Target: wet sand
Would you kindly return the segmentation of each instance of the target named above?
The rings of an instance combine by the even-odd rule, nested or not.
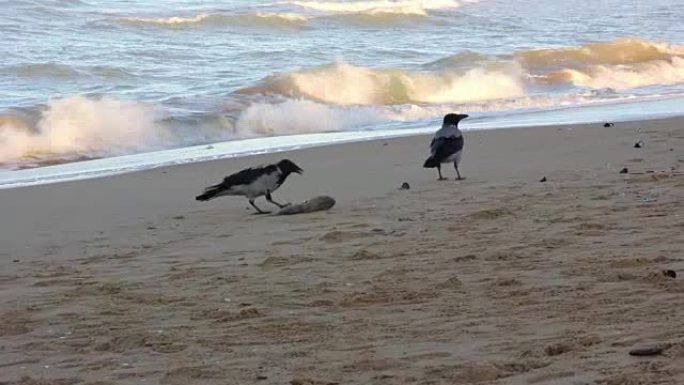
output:
[[[623,123],[605,129],[600,124],[466,132],[466,148],[461,171],[467,179],[459,182],[447,164],[442,171],[452,180],[439,182],[435,170],[422,169],[430,138],[424,136],[339,145],[292,152],[171,167],[93,180],[0,191],[0,384],[563,384],[684,384],[684,177],[684,120],[680,119]],[[246,198],[228,197],[202,203],[192,199],[202,188],[243,167],[289,157],[305,170],[304,176],[292,175],[274,195],[275,200],[296,202],[326,194],[338,200],[331,211],[289,216],[254,216]],[[661,356],[630,357],[629,350],[654,345],[664,347]],[[661,272],[669,268],[680,274],[672,279]],[[637,140],[644,140],[644,148],[632,147]],[[406,181],[410,190],[398,189]]]

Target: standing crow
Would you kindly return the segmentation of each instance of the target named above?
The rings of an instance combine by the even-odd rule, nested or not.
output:
[[[428,168],[437,168],[439,176],[439,180],[444,180],[448,178],[442,178],[441,169],[441,163],[453,162],[459,180],[463,179],[460,174],[458,167],[462,154],[464,143],[463,135],[458,127],[458,123],[469,116],[466,114],[455,114],[451,113],[444,116],[443,125],[441,129],[437,131],[430,145],[431,151],[431,156],[425,162],[423,167]]]

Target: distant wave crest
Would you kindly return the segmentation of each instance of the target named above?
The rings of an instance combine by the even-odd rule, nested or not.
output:
[[[331,18],[338,20],[352,22],[383,23],[398,19],[407,18],[424,17],[428,15],[428,11],[444,9],[454,9],[468,3],[474,3],[479,0],[395,0],[374,0],[345,2],[339,1],[313,1],[291,1],[285,3],[301,8],[306,14],[290,12],[262,12],[237,14],[221,13],[202,13],[194,15],[155,17],[142,17],[134,16],[118,18],[121,22],[130,24],[163,27],[181,27],[218,25],[290,27],[303,25],[313,20],[325,20]]]
[[[238,25],[247,26],[251,25],[280,26],[296,26],[306,23],[310,18],[304,15],[293,13],[283,13],[259,12],[252,14],[231,14],[205,13],[188,16],[178,16],[153,18],[133,17],[127,17],[119,19],[123,22],[132,24],[156,26],[161,27],[180,27],[196,25]]]
[[[318,11],[344,13],[363,13],[376,14],[387,13],[410,14],[425,14],[426,10],[442,9],[449,8],[459,8],[464,2],[453,0],[396,0],[398,1],[382,0],[352,1],[313,1],[291,1],[290,4],[296,5],[301,7]]]
[[[163,17],[155,18],[133,17],[126,17],[120,19],[126,22],[143,24],[162,25],[176,25],[191,24],[200,23],[206,20],[212,15],[203,13],[198,15],[188,16],[181,16]]]
[[[125,70],[119,67],[96,65],[98,66],[73,66],[68,64],[52,63],[29,63],[4,66],[0,66],[0,75],[7,75],[25,78],[60,78],[64,79],[84,77],[117,78],[133,76]]]

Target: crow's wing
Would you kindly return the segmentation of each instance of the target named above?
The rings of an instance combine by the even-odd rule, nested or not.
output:
[[[434,138],[431,148],[432,157],[436,160],[441,162],[443,160],[462,150],[464,143],[463,137],[455,137],[444,137]]]
[[[277,171],[277,166],[273,165],[269,165],[265,166],[261,166],[250,168],[245,169],[224,178],[224,179],[220,185],[223,188],[229,188],[233,186],[250,184],[263,175],[272,173]]]
[[[224,179],[221,183],[207,187],[202,194],[196,197],[197,200],[202,201],[210,200],[219,196],[225,192],[230,190],[235,186],[251,184],[264,175],[270,174],[278,171],[277,165],[269,165],[267,166],[262,166],[245,169],[224,178]]]

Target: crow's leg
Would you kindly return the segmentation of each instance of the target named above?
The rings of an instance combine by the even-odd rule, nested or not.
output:
[[[441,165],[439,164],[438,163],[437,168],[439,176],[438,180],[443,181],[441,180],[445,180],[448,178],[444,178],[441,173]]]
[[[269,211],[263,211],[258,207],[256,206],[254,202],[254,198],[250,199],[249,198],[249,202],[257,211],[256,215],[257,214],[268,214],[271,212]]]
[[[456,162],[454,162],[454,166],[457,174],[457,180],[460,180],[465,179],[461,177],[458,167],[458,163]]]
[[[272,197],[270,193],[270,191],[267,191],[265,195],[266,200],[271,203],[275,204],[277,206],[282,209],[283,208],[289,205],[289,203],[287,204],[281,204],[273,200]]]

